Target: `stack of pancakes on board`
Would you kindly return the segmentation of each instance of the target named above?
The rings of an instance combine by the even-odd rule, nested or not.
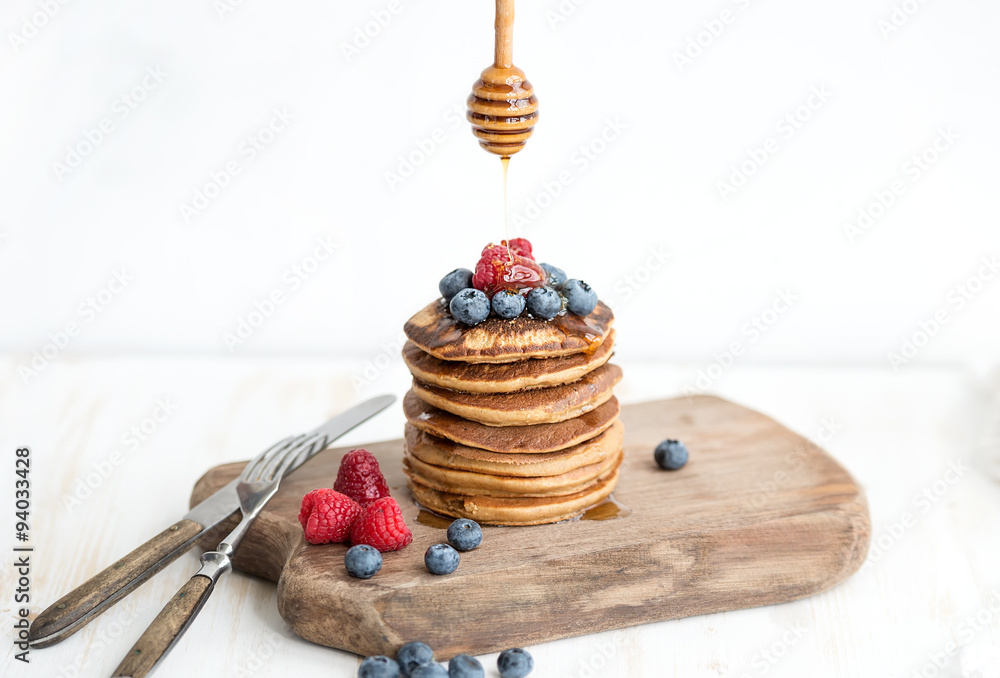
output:
[[[414,315],[403,327],[408,339],[402,355],[415,380],[404,400],[406,423],[404,469],[415,501],[435,513],[500,525],[533,525],[570,519],[605,500],[614,489],[623,455],[624,426],[618,419],[619,405],[611,390],[623,375],[619,367],[608,362],[614,348],[613,313],[601,302],[586,318],[567,312],[549,321],[525,315],[510,320],[492,317],[473,327],[455,322],[441,298]]]

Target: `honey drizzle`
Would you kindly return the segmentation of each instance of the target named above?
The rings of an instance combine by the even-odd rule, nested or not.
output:
[[[587,317],[578,315],[567,310],[556,316],[553,321],[562,332],[568,336],[582,337],[589,345],[585,352],[592,355],[598,349],[605,338],[605,334],[601,327],[594,323]]]
[[[514,262],[513,254],[510,247],[510,234],[508,218],[508,202],[507,197],[508,169],[510,160],[510,156],[503,156],[501,159],[503,182],[503,209],[504,217],[505,239],[508,251],[509,261]]]

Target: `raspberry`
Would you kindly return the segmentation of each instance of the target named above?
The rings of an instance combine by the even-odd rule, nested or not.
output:
[[[499,245],[491,244],[484,248],[480,259],[476,266],[472,283],[474,288],[482,290],[491,298],[497,292],[504,289],[520,290],[542,286],[547,281],[547,274],[532,258],[531,245],[526,239],[520,238],[511,241],[509,249],[506,241],[502,241]]]
[[[529,259],[534,260],[531,243],[526,238],[515,238],[509,242],[509,247],[513,253]],[[501,244],[505,245],[507,241],[502,241]]]
[[[379,498],[389,496],[390,492],[384,477],[381,473],[377,459],[368,451],[364,449],[357,449],[349,452],[342,458],[334,488],[338,492],[343,493],[363,506]]]
[[[376,500],[364,508],[360,518],[356,521],[351,529],[351,540],[353,544],[366,544],[372,546],[382,552],[400,550],[412,542],[412,534],[402,517],[400,508],[392,497],[387,496]]]
[[[362,507],[349,497],[330,489],[315,489],[303,497],[298,521],[303,525],[306,540],[313,544],[321,544],[344,541],[350,533],[352,527],[362,513]]]

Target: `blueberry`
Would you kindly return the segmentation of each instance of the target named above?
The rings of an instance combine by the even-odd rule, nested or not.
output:
[[[483,291],[472,288],[465,288],[460,291],[451,299],[449,307],[453,317],[460,322],[470,325],[475,325],[485,320],[490,314],[490,301]]]
[[[365,579],[371,578],[382,568],[382,557],[380,552],[372,546],[362,544],[353,546],[345,553],[345,566],[349,574],[354,577]]]
[[[460,557],[457,551],[451,546],[447,544],[435,544],[426,550],[424,558],[426,567],[432,574],[439,575],[444,575],[449,574],[455,571],[459,565]]]
[[[419,667],[434,663],[434,658],[432,649],[424,643],[420,642],[410,642],[405,644],[398,650],[396,658],[400,666],[403,675],[408,677],[413,675],[413,671]]]
[[[485,678],[485,672],[480,662],[474,658],[466,654],[462,654],[456,656],[449,661],[448,674],[449,678]]]
[[[527,309],[533,316],[549,320],[555,317],[561,309],[562,302],[558,293],[553,289],[549,287],[539,287],[531,290],[527,297]]]
[[[461,290],[472,287],[473,272],[468,269],[462,268],[458,268],[444,276],[439,283],[439,291],[446,301],[450,301]]]
[[[448,527],[447,532],[448,540],[453,547],[459,551],[470,551],[476,548],[481,544],[483,536],[482,530],[479,524],[474,521],[467,519],[457,519]]]
[[[572,312],[582,316],[589,315],[596,307],[598,300],[597,293],[586,283],[580,280],[574,279],[568,279],[562,287],[562,292],[567,300],[567,308]]]
[[[549,280],[549,284],[553,287],[557,288],[567,280],[567,276],[564,270],[550,264],[544,263],[539,264],[548,275]]]
[[[500,317],[506,319],[516,318],[524,311],[526,304],[524,297],[519,293],[515,291],[501,290],[495,294],[492,300],[492,309],[495,314]]]
[[[654,457],[658,465],[665,470],[676,470],[681,468],[687,463],[689,456],[689,452],[684,444],[676,440],[667,439],[663,441],[655,448]]]
[[[379,655],[366,658],[359,667],[358,678],[399,678],[401,674],[398,663],[394,660],[388,657]]]
[[[498,669],[502,678],[523,678],[529,674],[533,668],[533,659],[529,653],[523,649],[519,648],[505,650],[500,653],[497,661]]]
[[[416,667],[410,675],[410,678],[449,678],[449,673],[442,665],[435,663],[428,664]]]

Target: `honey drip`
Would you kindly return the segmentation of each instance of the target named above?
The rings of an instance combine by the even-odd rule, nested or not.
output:
[[[578,315],[567,310],[556,316],[553,320],[561,331],[567,336],[580,337],[587,341],[589,346],[585,351],[591,355],[599,348],[605,337],[602,327],[588,317]]]
[[[507,185],[508,183],[508,169],[510,160],[510,156],[502,156],[501,160],[503,180],[503,203],[504,223],[505,237],[507,245],[509,259],[513,262],[513,255],[509,244],[511,240],[509,228],[508,215]]]

